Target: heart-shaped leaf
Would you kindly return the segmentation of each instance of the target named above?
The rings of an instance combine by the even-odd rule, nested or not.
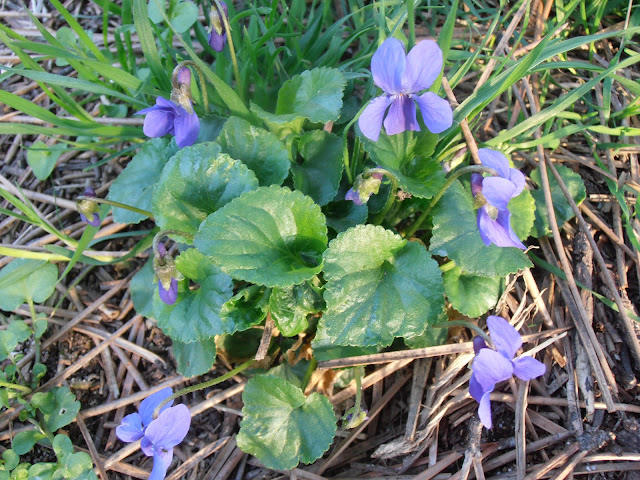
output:
[[[434,255],[445,256],[454,261],[464,272],[485,276],[504,276],[532,266],[528,258],[520,249],[513,247],[498,247],[494,245],[485,246],[479,234],[476,217],[476,213],[473,209],[471,193],[467,192],[457,180],[449,188],[436,205],[432,213],[433,228],[430,249]]]
[[[286,286],[300,283],[316,275],[322,269],[322,254],[326,247],[327,231],[324,217],[319,206],[313,203],[312,199],[299,192],[276,186],[259,188],[252,192],[245,193],[208,217],[202,224],[194,242],[199,251],[207,255],[226,272],[237,279],[268,286]]]
[[[308,327],[307,315],[320,311],[324,305],[321,293],[314,287],[307,282],[298,285],[287,287],[277,287],[272,290],[269,300],[269,310],[278,328],[283,336],[288,337],[297,335]]]
[[[41,303],[48,299],[54,291],[58,276],[58,268],[54,265],[42,260],[26,259],[15,259],[0,270],[0,310],[13,311],[30,298],[34,303]]]
[[[257,188],[258,182],[254,174],[241,162],[221,153],[221,148],[217,143],[207,142],[183,148],[172,157],[164,168],[153,196],[153,211],[157,224],[163,229],[172,229],[188,233],[195,234],[203,220],[209,215],[243,193]]]
[[[254,172],[261,186],[268,186],[273,184],[280,185],[288,175],[291,159],[289,151],[283,143],[272,133],[264,129],[253,126],[245,120],[235,117],[231,117],[226,122],[217,140],[223,151],[233,158],[241,161]]]
[[[320,322],[325,327],[330,338],[343,345],[367,346],[392,344],[394,337],[410,337],[422,333],[427,325],[436,321],[444,306],[444,292],[441,274],[437,264],[422,245],[404,240],[398,235],[379,226],[361,225],[340,234],[330,244],[324,256],[326,285],[325,298],[327,309]]]
[[[172,338],[184,343],[207,340],[216,335],[227,333],[232,333],[237,330],[236,325],[223,322],[220,316],[221,307],[232,295],[232,280],[207,258],[195,249],[189,249],[179,255],[175,261],[177,270],[185,276],[187,280],[180,283],[177,301],[174,305],[165,305],[160,299],[156,288],[154,294],[154,304],[155,316],[161,329]],[[199,284],[199,288],[193,290],[186,287],[189,280]]]
[[[225,323],[235,325],[237,331],[244,331],[263,321],[266,316],[266,311],[270,296],[271,291],[262,286],[252,285],[241,290],[222,306],[221,317]]]
[[[247,382],[243,394],[243,418],[237,438],[237,444],[240,449],[256,457],[268,468],[283,470],[293,469],[301,462],[308,464],[322,456],[332,443],[336,430],[336,419],[331,404],[327,398],[317,393],[305,397],[301,389],[282,378],[271,375],[257,375]]]
[[[31,168],[35,176],[40,180],[45,180],[49,177],[62,153],[68,149],[63,144],[47,145],[43,142],[39,141],[33,143],[27,151],[27,162]]]
[[[459,312],[469,317],[475,318],[481,316],[495,306],[500,294],[500,288],[503,277],[484,277],[466,273],[460,267],[456,266],[444,273],[444,285],[446,294],[453,307]]]
[[[514,231],[519,238],[524,241],[530,236],[534,224],[536,205],[531,193],[528,189],[524,189],[521,194],[516,197],[512,198],[508,205],[509,210],[511,213],[511,225]]]
[[[215,338],[188,343],[184,343],[176,340],[172,340],[172,349],[177,365],[177,369],[180,374],[186,377],[196,376],[206,374],[212,367],[215,361],[217,352],[216,347]]]

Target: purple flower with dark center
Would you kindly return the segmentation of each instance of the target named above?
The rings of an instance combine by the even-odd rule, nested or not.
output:
[[[514,359],[516,353],[523,343],[520,333],[504,319],[497,316],[488,316],[487,325],[495,350],[489,348],[474,340],[474,348],[478,347],[477,353],[472,365],[472,374],[469,385],[469,391],[471,395],[479,404],[478,414],[482,423],[487,429],[491,429],[492,424],[490,398],[490,394],[494,389],[496,384],[510,378],[514,375],[522,380],[530,380],[544,374],[546,369],[544,364],[529,356],[522,355]]]
[[[483,148],[478,150],[482,165],[496,170],[499,176],[487,177],[474,173],[471,177],[471,190],[477,202],[482,205],[477,212],[477,222],[480,234],[484,244],[488,246],[492,243],[499,247],[514,247],[526,250],[525,246],[514,232],[510,224],[511,213],[508,208],[509,201],[520,194],[523,190],[525,185],[525,176],[518,170],[510,167],[507,159],[502,153],[488,149]]]
[[[208,38],[208,43],[215,51],[220,52],[223,50],[227,39],[227,35],[223,17],[228,19],[228,7],[224,1],[220,1],[223,11],[221,13],[215,4],[210,13],[211,28],[212,28]]]
[[[96,227],[100,227],[99,208],[96,202],[90,200],[90,198],[97,198],[95,191],[90,187],[85,189],[84,196],[89,198],[77,201],[77,207],[82,221],[92,226]]]
[[[177,145],[181,148],[192,145],[197,139],[200,128],[200,124],[199,119],[196,113],[188,113],[184,107],[162,97],[157,97],[155,106],[144,109],[136,113],[136,115],[146,115],[143,126],[143,131],[145,135],[152,138],[157,137],[161,137],[167,134],[175,135]]]
[[[443,53],[434,40],[424,40],[415,45],[407,56],[401,42],[393,37],[385,40],[372,57],[371,67],[374,83],[386,93],[372,100],[362,113],[358,122],[361,131],[368,138],[374,141],[378,140],[383,121],[387,135],[394,135],[408,130],[421,131],[417,120],[415,102],[418,103],[425,124],[432,133],[439,133],[452,126],[453,116],[449,103],[432,92],[427,92],[417,96],[417,92],[430,88],[442,70],[443,62]],[[388,108],[388,115],[384,118]]]
[[[190,427],[191,417],[188,407],[183,404],[171,407],[172,401],[163,406],[157,418],[153,420],[153,412],[158,405],[172,394],[172,390],[168,387],[151,395],[141,402],[138,413],[134,413],[124,417],[121,423],[116,429],[116,434],[120,440],[127,443],[141,440],[141,449],[145,455],[153,457],[153,467],[149,480],[161,480],[165,478],[167,470],[173,457],[173,448],[183,441]]]
[[[177,272],[173,259],[168,253],[164,244],[159,241],[157,248],[157,254],[154,258],[154,270],[158,279],[158,291],[160,299],[167,305],[172,305],[176,302],[178,293],[178,287]]]

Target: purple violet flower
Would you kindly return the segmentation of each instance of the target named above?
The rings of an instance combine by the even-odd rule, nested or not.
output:
[[[171,407],[172,401],[163,406],[157,418],[153,420],[153,412],[158,405],[172,394],[171,388],[167,387],[151,395],[141,402],[138,413],[134,413],[124,417],[121,423],[116,429],[116,434],[120,440],[127,443],[141,440],[141,449],[145,455],[153,457],[153,467],[149,480],[161,480],[165,478],[167,470],[173,457],[173,448],[183,441],[190,427],[191,417],[188,407],[183,404]]]
[[[173,259],[168,253],[164,244],[159,241],[157,248],[157,256],[154,257],[154,268],[158,281],[158,293],[161,300],[168,305],[172,305],[176,302],[178,293],[178,286],[177,273]]]
[[[487,177],[474,173],[471,177],[471,188],[473,196],[482,204],[477,213],[477,222],[479,231],[484,244],[488,246],[492,243],[499,247],[514,247],[526,250],[525,246],[516,235],[510,224],[511,213],[508,208],[509,201],[520,194],[523,190],[525,185],[525,176],[518,170],[510,167],[507,159],[502,153],[488,149],[483,148],[478,151],[482,164],[497,171],[500,176]]]
[[[227,35],[223,17],[228,19],[228,7],[224,1],[220,1],[223,11],[221,13],[215,4],[210,13],[210,18],[212,29],[208,38],[208,43],[215,51],[220,52],[223,50],[227,40]]]
[[[387,135],[394,135],[408,130],[421,131],[417,120],[415,102],[418,103],[425,124],[432,133],[439,133],[452,126],[453,116],[449,103],[432,92],[416,95],[420,91],[429,88],[434,82],[442,70],[443,62],[443,53],[434,40],[424,40],[415,45],[407,56],[401,42],[394,38],[387,38],[372,56],[371,67],[374,83],[384,91],[384,95],[374,98],[361,114],[358,124],[363,134],[374,142],[378,140],[383,121],[388,108],[389,112],[383,122]]]
[[[144,109],[136,113],[136,115],[146,115],[143,126],[143,131],[145,135],[152,138],[157,137],[161,137],[167,134],[175,135],[177,145],[181,148],[192,145],[197,139],[200,128],[200,124],[199,119],[196,113],[188,113],[184,107],[162,97],[157,97],[155,106]]]
[[[92,201],[88,199],[84,199],[77,202],[78,210],[82,221],[92,226],[96,227],[100,227],[99,208],[97,203]],[[84,197],[97,198],[95,191],[89,187],[84,190]]]
[[[469,385],[469,391],[471,395],[479,404],[478,414],[482,423],[487,429],[491,429],[492,424],[490,398],[490,394],[494,389],[496,384],[510,378],[514,375],[522,380],[530,380],[544,374],[546,369],[545,365],[532,357],[523,355],[513,359],[516,353],[523,343],[520,333],[504,319],[497,316],[488,316],[487,325],[495,350],[486,347],[482,348],[479,342],[474,341],[474,348],[479,347],[472,365],[472,374]]]

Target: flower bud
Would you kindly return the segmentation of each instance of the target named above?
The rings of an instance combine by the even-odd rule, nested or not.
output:
[[[224,1],[220,1],[223,11],[221,13],[215,5],[210,12],[210,21],[212,30],[209,35],[208,42],[211,47],[218,52],[222,51],[226,42],[226,29],[224,23],[223,16],[228,19],[228,7]]]
[[[168,253],[163,243],[159,242],[157,246],[157,250],[153,262],[154,271],[158,281],[158,292],[161,300],[168,305],[172,305],[177,301],[178,285],[178,277],[180,276],[175,267],[175,263],[173,259]]]
[[[353,201],[356,205],[361,205],[368,202],[369,198],[374,194],[378,193],[383,178],[383,174],[378,172],[374,172],[369,174],[362,174],[355,178],[353,187],[349,190],[345,196],[345,199]]]
[[[96,227],[100,227],[100,219],[98,214],[100,210],[97,203],[90,198],[97,198],[95,191],[91,188],[87,188],[84,193],[84,197],[90,197],[75,201],[76,203],[77,209],[83,222],[85,222],[92,226]]]
[[[174,103],[183,107],[189,115],[194,113],[192,104],[191,89],[191,70],[187,67],[182,67],[174,77],[174,81],[170,99]]]

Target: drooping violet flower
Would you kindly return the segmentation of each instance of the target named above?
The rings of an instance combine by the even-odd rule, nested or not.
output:
[[[353,201],[357,205],[362,205],[368,202],[369,198],[374,194],[378,193],[384,175],[379,172],[375,172],[371,173],[358,175],[355,180],[352,188],[348,190],[345,196],[345,200]],[[380,168],[378,165],[376,168]]]
[[[154,270],[158,280],[158,291],[160,299],[167,305],[172,305],[176,302],[178,293],[178,274],[173,259],[168,253],[164,244],[160,241],[157,246],[157,251],[154,257]]]
[[[525,250],[526,248],[512,229],[510,222],[511,213],[508,208],[509,201],[521,193],[525,185],[525,176],[518,170],[510,167],[507,159],[502,153],[488,149],[483,148],[478,151],[482,164],[497,171],[500,176],[487,177],[474,173],[471,177],[471,189],[477,205],[481,205],[477,213],[477,222],[479,231],[484,244],[488,246],[492,243],[499,247],[515,247]]]
[[[394,135],[408,130],[421,131],[417,120],[415,102],[418,103],[425,124],[432,133],[439,133],[452,126],[453,116],[449,103],[432,92],[427,92],[417,96],[417,92],[430,88],[442,70],[443,62],[443,53],[434,40],[424,40],[415,45],[407,56],[401,42],[393,37],[385,40],[372,57],[371,67],[374,83],[386,93],[372,100],[360,116],[358,123],[361,131],[368,138],[374,141],[378,140],[383,121],[387,135]],[[388,115],[384,118],[388,108]]]
[[[497,316],[488,316],[487,323],[490,336],[496,350],[483,346],[474,340],[474,348],[478,347],[472,366],[472,374],[469,385],[469,391],[471,395],[479,404],[478,414],[482,423],[487,429],[491,429],[492,424],[490,398],[490,394],[494,389],[496,384],[510,378],[514,375],[522,380],[530,380],[544,374],[546,369],[544,364],[529,356],[522,355],[514,359],[516,353],[523,343],[520,333],[504,319]]]
[[[136,115],[146,115],[143,126],[143,131],[145,135],[152,138],[161,137],[167,134],[175,135],[177,145],[181,148],[192,145],[197,139],[200,128],[200,124],[199,119],[196,113],[188,113],[184,107],[159,96],[156,100],[156,105],[142,110],[136,113]]]
[[[161,480],[165,478],[167,470],[173,457],[173,448],[183,441],[190,427],[191,417],[188,407],[183,404],[171,407],[172,401],[163,406],[157,418],[153,420],[153,412],[158,405],[172,394],[172,390],[168,387],[151,395],[141,402],[139,412],[128,415],[123,418],[121,423],[116,429],[116,434],[120,440],[127,443],[141,440],[141,449],[146,456],[153,457],[153,467],[149,480]]]
[[[75,202],[82,221],[87,223],[92,226],[96,227],[100,227],[99,208],[97,202],[92,201],[91,198],[97,198],[95,191],[89,187],[84,190],[84,197],[90,197]]]
[[[220,1],[223,11],[221,13],[215,4],[210,13],[211,31],[208,38],[208,43],[215,51],[220,52],[223,50],[227,40],[227,34],[223,18],[228,19],[228,7],[224,1]]]

